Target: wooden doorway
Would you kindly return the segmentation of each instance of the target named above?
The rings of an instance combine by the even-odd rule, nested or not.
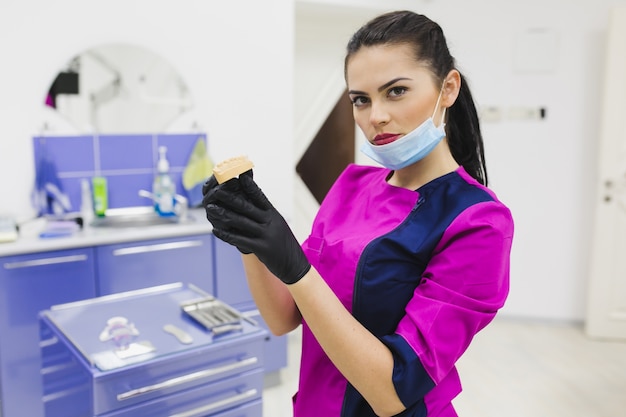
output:
[[[349,164],[354,162],[355,148],[355,127],[352,112],[352,105],[347,95],[347,90],[340,96],[333,109],[301,158],[296,167],[296,172],[313,195],[317,202],[321,202],[338,176],[345,168]]]

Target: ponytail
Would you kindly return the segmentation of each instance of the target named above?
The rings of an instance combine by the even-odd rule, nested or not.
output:
[[[448,119],[446,123],[446,132],[449,146],[452,154],[456,162],[464,168],[471,176],[484,185],[488,185],[488,180],[484,152],[484,146],[477,112],[468,83],[461,73],[461,84],[459,94],[455,102],[448,110]]]

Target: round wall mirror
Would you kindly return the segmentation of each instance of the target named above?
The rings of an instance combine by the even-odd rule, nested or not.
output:
[[[186,84],[173,66],[164,59],[146,48],[125,44],[105,44],[85,51],[75,56],[59,72],[52,83],[45,99],[45,105],[55,111],[80,133],[137,133],[164,132],[179,118],[193,109],[193,100]]]

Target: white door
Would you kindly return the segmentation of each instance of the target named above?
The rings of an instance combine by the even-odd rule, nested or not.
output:
[[[626,7],[613,9],[609,22],[606,73],[601,126],[598,168],[598,179],[591,265],[590,272],[586,332],[591,337],[615,339],[626,339]]]

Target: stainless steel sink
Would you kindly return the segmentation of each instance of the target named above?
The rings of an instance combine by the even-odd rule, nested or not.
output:
[[[90,225],[97,228],[116,228],[145,227],[161,225],[175,224],[184,223],[189,221],[188,214],[183,220],[179,216],[163,217],[158,215],[151,206],[140,206],[136,207],[127,207],[107,210],[104,217],[98,217],[94,218]]]

